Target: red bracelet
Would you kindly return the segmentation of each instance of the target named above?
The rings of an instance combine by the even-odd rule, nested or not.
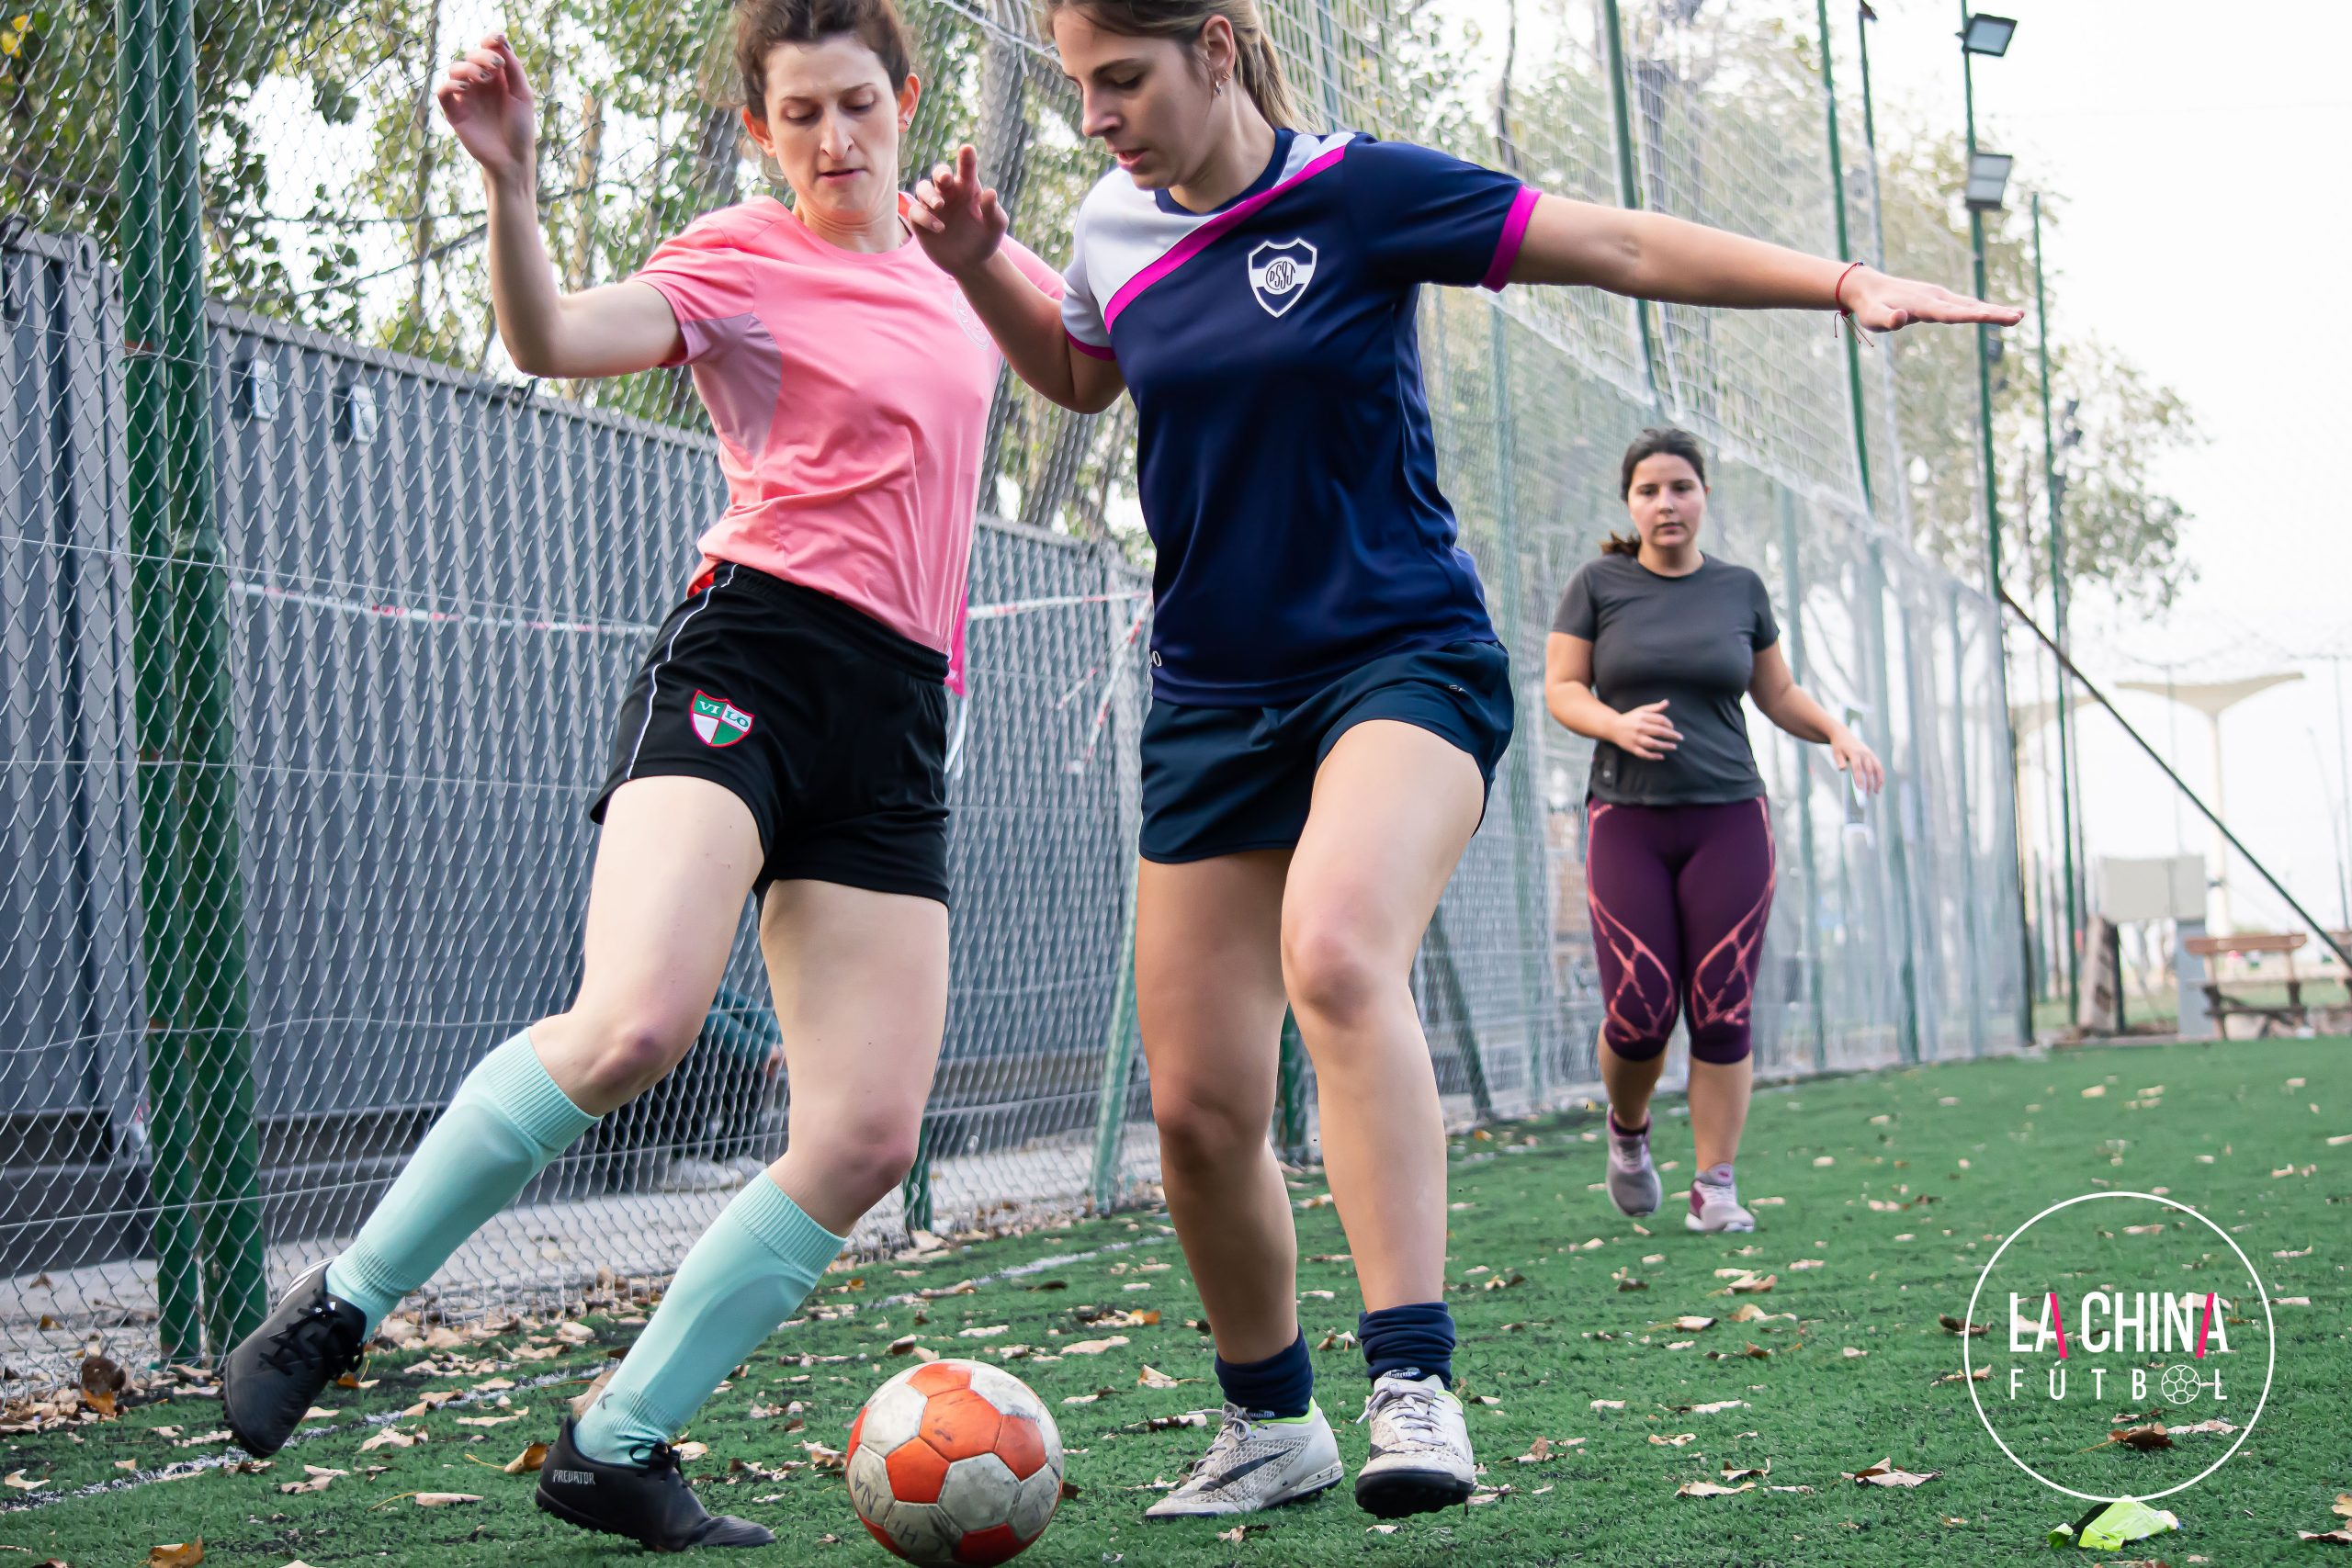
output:
[[[1860,261],[1856,261],[1849,264],[1840,275],[1833,290],[1833,299],[1840,314],[1849,313],[1842,302],[1842,288],[1846,279],[1852,272],[1866,264]]]

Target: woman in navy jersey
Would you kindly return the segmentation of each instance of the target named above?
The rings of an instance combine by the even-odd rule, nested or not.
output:
[[[1450,1371],[1454,1332],[1444,1303],[1445,1144],[1437,1084],[1408,980],[1426,924],[1482,813],[1513,722],[1510,667],[1440,485],[1415,334],[1418,287],[1549,282],[1698,305],[1846,310],[1866,327],[1890,331],[1914,321],[2014,322],[2021,312],[1657,215],[1572,202],[1443,153],[1343,130],[1301,130],[1255,0],[1045,0],[1061,64],[1082,96],[1082,128],[1118,160],[1080,207],[1061,302],[1022,275],[1001,245],[1007,220],[967,148],[917,188],[918,237],[960,285],[1018,374],[1053,401],[1090,412],[1135,396],[1142,512],[1158,550],[1136,922],[1137,1005],[1171,1214],[1212,1324],[1227,1419],[1188,1480],[1148,1511],[1158,1517],[1250,1512],[1335,1485],[1343,1472],[1295,1314],[1295,1240],[1286,1190],[1267,1140],[1286,1003],[1316,1066],[1323,1154],[1363,1292],[1371,1455],[1357,1475],[1358,1502],[1382,1517],[1431,1510],[1467,1497],[1476,1470]]]

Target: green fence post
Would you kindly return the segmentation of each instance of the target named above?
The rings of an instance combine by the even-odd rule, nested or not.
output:
[[[1622,22],[1618,0],[1602,0],[1601,22],[1611,82],[1620,205],[1632,211],[1644,207],[1636,168],[1636,154],[1632,134]],[[1662,409],[1664,382],[1647,303],[1637,299],[1632,302],[1639,333],[1643,373],[1651,403]]]
[[[153,76],[154,0],[120,0],[118,14],[119,200],[126,344],[125,368],[128,532],[131,558],[143,953],[148,1018],[147,1061],[150,1189],[158,1213],[154,1228],[161,1354],[165,1360],[202,1355],[200,1272],[195,1226],[198,1183],[190,1131],[188,1079],[175,1027],[181,1015],[182,946],[173,861],[179,830],[174,779],[165,764],[174,724],[168,556],[171,523],[164,386],[161,364],[159,105]]]
[[[1106,1213],[1115,1206],[1121,1190],[1119,1171],[1134,1059],[1139,1041],[1136,989],[1136,905],[1140,862],[1130,857],[1123,878],[1117,987],[1106,1036],[1103,1066],[1100,1086],[1091,1190],[1095,1213]],[[1139,839],[1141,816],[1140,783],[1133,737],[1137,722],[1135,660],[1126,639],[1131,627],[1127,604],[1115,601],[1105,608],[1114,670],[1110,754],[1117,770],[1116,782],[1121,848],[1132,856]],[[1117,556],[1106,559],[1105,592],[1116,592],[1122,581]]]
[[[1810,749],[1802,745],[1796,748],[1800,841],[1805,877],[1802,925],[1815,1072],[1826,1069],[1826,1029],[1824,1005],[1818,913],[1820,894],[1810,774]],[[1784,486],[1775,486],[1780,501],[1783,565],[1783,599],[1787,607],[1785,633],[1792,675],[1801,685],[1809,678],[1803,626],[1803,592],[1793,496]]]
[[[1099,1095],[1092,1184],[1095,1213],[1107,1213],[1114,1206],[1119,1194],[1119,1170],[1134,1055],[1137,1042],[1135,971],[1136,894],[1131,872],[1123,897],[1123,934],[1117,993],[1106,1038],[1105,1057]]]
[[[187,980],[180,1044],[187,1052],[199,1233],[205,1247],[205,1332],[215,1355],[253,1332],[268,1310],[268,1279],[261,1231],[261,1141],[254,1124],[254,1078],[244,975],[244,869],[239,842],[234,714],[228,678],[228,581],[211,473],[211,343],[205,321],[205,138],[196,114],[194,0],[163,0],[153,37],[159,96],[158,296],[164,455],[173,536],[167,567],[172,637],[172,789],[179,801],[179,834],[173,842]]]
[[[1521,954],[1520,974],[1528,1060],[1527,1081],[1531,1107],[1540,1103],[1548,1081],[1544,1059],[1544,968],[1550,960],[1551,934],[1547,845],[1534,773],[1539,743],[1524,727],[1508,750],[1504,783],[1516,849],[1512,859]],[[1506,634],[1516,629],[1525,610],[1516,504],[1519,469],[1506,317],[1498,305],[1489,305],[1491,367],[1496,407],[1498,548]]]
[[[1274,1136],[1280,1157],[1293,1165],[1304,1164],[1307,1155],[1307,1118],[1306,1088],[1308,1072],[1308,1062],[1295,1016],[1286,1010],[1282,1029],[1279,1061],[1278,1091]]]
[[[1961,832],[1961,863],[1962,887],[1962,926],[1967,984],[1963,993],[1973,1056],[1984,1055],[1984,1038],[1981,1004],[1984,989],[1978,942],[1978,908],[1975,894],[1975,853],[1973,827],[1970,820],[1966,738],[1968,685],[1964,665],[1965,641],[1959,586],[1955,579],[1947,584],[1952,632],[1954,772],[1957,820]]]

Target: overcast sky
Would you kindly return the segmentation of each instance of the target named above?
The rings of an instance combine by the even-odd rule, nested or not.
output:
[[[2184,536],[2201,579],[2164,619],[2081,610],[2075,627],[2079,660],[2095,679],[2149,679],[2214,680],[2298,669],[2305,679],[2247,700],[2224,720],[2228,817],[2239,835],[2321,919],[2342,924],[2336,834],[2346,831],[2339,745],[2352,672],[2326,656],[2352,661],[2352,546],[2339,474],[2352,367],[2352,317],[2337,298],[2352,251],[2352,89],[2334,64],[2352,56],[2352,6],[2338,0],[2281,0],[2245,9],[2187,0],[1996,0],[1984,6],[2020,22],[2007,57],[1976,62],[1980,144],[2016,155],[2012,198],[2038,182],[2068,197],[2064,226],[2045,235],[2050,265],[2064,287],[2061,327],[2096,333],[2188,398],[2211,442],[2165,464],[2161,481],[2195,515]],[[2103,715],[2090,714],[2083,725],[2086,822],[2093,853],[2158,854],[2203,847],[2211,837]],[[1957,0],[1878,0],[1871,63],[1880,97],[1908,118],[1962,123]],[[2200,791],[2211,784],[2206,720],[2155,697],[2122,695],[2117,705]],[[2244,866],[2232,867],[2233,912],[2240,928],[2276,928],[2290,917]]]

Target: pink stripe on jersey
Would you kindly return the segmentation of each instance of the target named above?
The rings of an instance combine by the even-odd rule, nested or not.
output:
[[[1493,257],[1480,286],[1498,292],[1509,282],[1510,271],[1523,244],[1525,233],[1540,194],[1532,186],[1522,186],[1514,197]]]
[[[1259,194],[1206,219],[1159,258],[1142,269],[1114,295],[1102,312],[1106,327],[1114,323],[1119,314],[1145,289],[1174,271],[1227,231],[1280,195],[1310,177],[1337,165],[1347,151],[1345,143],[1312,160],[1296,175]]]

